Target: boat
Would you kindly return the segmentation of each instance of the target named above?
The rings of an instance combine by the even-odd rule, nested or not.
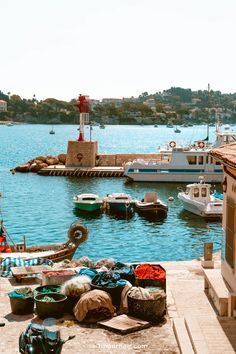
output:
[[[181,133],[181,130],[176,127],[174,131],[176,133]]]
[[[137,199],[134,200],[134,210],[138,212],[140,215],[149,216],[155,216],[161,219],[166,217],[167,215],[168,209],[167,205],[163,203],[159,198],[158,200],[157,193],[155,192],[146,192],[144,196],[144,199],[140,201]]]
[[[53,128],[49,131],[49,134],[55,134],[55,132]]]
[[[169,123],[165,126],[168,128],[173,128],[173,124]]]
[[[156,124],[153,126],[156,128],[159,126]]]
[[[74,197],[73,200],[75,207],[76,208],[80,210],[87,211],[91,212],[101,210],[103,207],[104,202],[104,198],[97,196],[99,195],[93,194],[82,194]]]
[[[204,175],[205,181],[208,183],[218,183],[222,182],[223,176],[223,171],[220,162],[213,159],[208,153],[210,149],[215,148],[224,144],[228,144],[236,141],[236,134],[228,129],[223,130],[217,129],[216,132],[216,140],[213,145],[203,141],[197,141],[194,145],[180,146],[174,141],[169,142],[167,149],[160,149],[156,159],[137,159],[131,162],[127,162],[124,166],[124,174],[129,181],[168,182],[198,182],[199,175]]]
[[[13,126],[14,124],[10,122],[5,125],[9,126]]]
[[[101,124],[99,126],[100,129],[105,129],[105,125]]]
[[[106,205],[106,209],[111,212],[125,213],[132,212],[133,210],[133,201],[130,195],[123,193],[115,193],[111,194],[108,194],[104,199]]]
[[[87,240],[88,234],[88,230],[84,225],[77,223],[72,223],[68,231],[68,235],[65,243],[43,245],[27,246],[25,236],[22,243],[15,243],[12,237],[10,236],[2,222],[0,228],[1,232],[0,239],[0,259],[3,259],[9,257],[24,259],[40,258],[53,260],[53,262],[58,262],[67,259],[71,260],[73,257],[75,252],[80,244]]]
[[[188,184],[185,191],[178,192],[178,197],[183,204],[184,209],[190,212],[205,218],[221,218],[223,211],[223,196],[219,193],[211,194],[211,184],[204,183],[204,177],[200,177],[200,182],[198,183]]]

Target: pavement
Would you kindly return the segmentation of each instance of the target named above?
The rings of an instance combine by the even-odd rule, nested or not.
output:
[[[174,262],[159,262],[167,270],[167,314],[164,321],[159,325],[125,335],[121,335],[94,325],[84,325],[78,324],[70,315],[56,321],[61,331],[61,336],[66,339],[70,335],[75,335],[76,337],[70,341],[64,344],[62,353],[70,354],[119,353],[172,354],[179,354],[180,350],[174,333],[173,322],[183,319],[188,322],[189,330],[192,331],[192,337],[195,338],[195,352],[201,354],[230,354],[236,353],[236,319],[225,317],[219,317],[216,313],[204,291],[204,279],[200,260],[192,260],[194,261]],[[4,322],[5,326],[0,328],[0,353],[7,354],[19,353],[18,348],[18,339],[20,334],[27,326],[31,321],[42,322],[36,315],[19,316],[11,314],[11,309],[7,293],[16,287],[27,286],[35,287],[39,285],[32,279],[28,279],[20,285],[15,283],[13,279],[0,278],[0,322]],[[215,259],[215,267],[220,267],[220,259]]]

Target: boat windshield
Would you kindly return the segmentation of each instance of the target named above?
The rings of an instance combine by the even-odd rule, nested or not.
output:
[[[81,199],[84,201],[93,201],[97,199],[93,197],[92,197],[86,197]]]
[[[190,191],[190,189],[191,188],[187,187],[185,193],[185,194],[189,195]]]
[[[119,200],[125,200],[123,199],[127,200],[130,198],[126,197],[122,197],[124,196],[120,197],[117,197],[114,199]]]
[[[199,196],[199,188],[194,188],[193,195],[194,197],[198,198]]]

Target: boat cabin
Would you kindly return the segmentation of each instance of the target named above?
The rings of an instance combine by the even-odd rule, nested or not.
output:
[[[189,198],[194,199],[210,199],[210,190],[211,186],[210,184],[200,183],[192,183],[194,184],[189,184],[186,189],[185,194],[189,196]]]
[[[221,268],[221,272],[223,277],[233,291],[236,292],[236,143],[232,144],[226,145],[217,148],[210,151],[210,155],[216,159],[218,159],[223,165],[224,174],[223,185],[222,183],[224,196],[223,201],[223,229],[224,233],[223,235],[221,255],[222,259]]]

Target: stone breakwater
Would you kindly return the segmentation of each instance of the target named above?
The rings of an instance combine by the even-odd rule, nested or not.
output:
[[[56,156],[49,155],[47,156],[39,156],[27,162],[12,169],[12,171],[23,172],[36,172],[36,173],[42,169],[53,165],[65,165],[66,161],[66,154],[60,154]]]

